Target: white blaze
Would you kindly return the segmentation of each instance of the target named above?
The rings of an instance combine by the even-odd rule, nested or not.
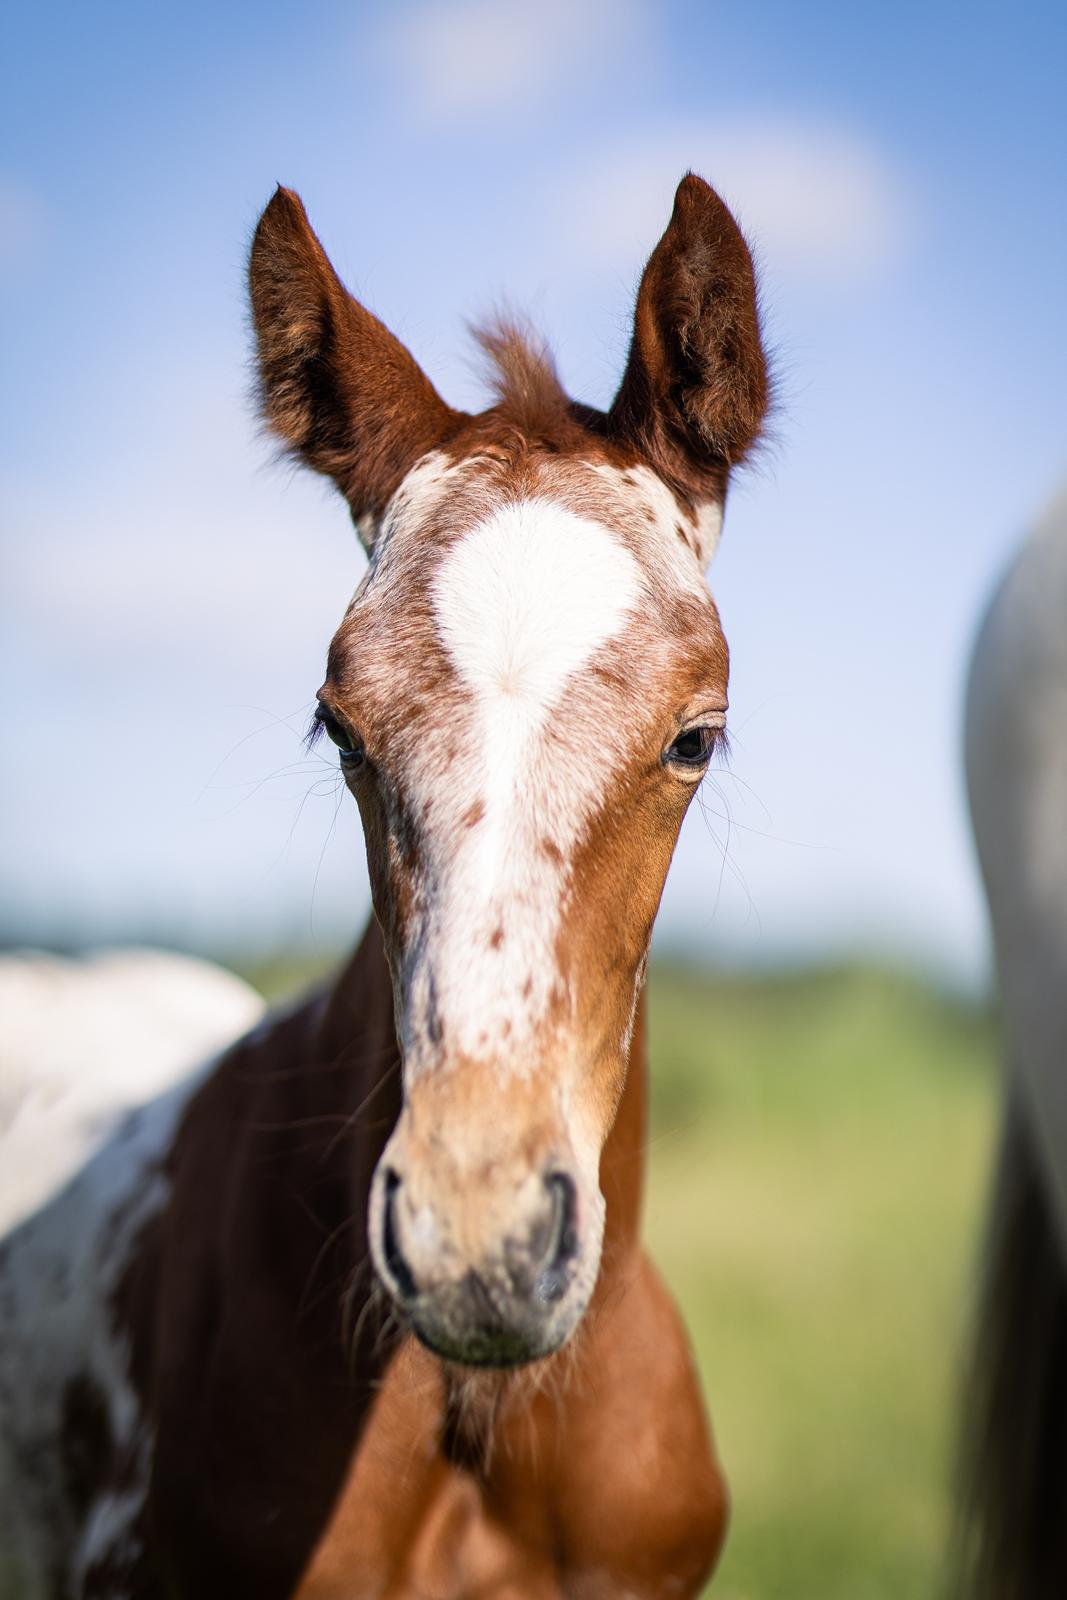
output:
[[[516,1036],[542,1012],[555,977],[551,956],[562,883],[562,869],[542,847],[547,838],[563,856],[611,779],[611,738],[585,743],[581,716],[568,712],[567,727],[552,728],[552,712],[600,647],[619,634],[638,602],[642,579],[633,556],[607,528],[542,498],[508,504],[460,538],[446,558],[432,588],[437,628],[458,675],[472,695],[472,747],[465,750],[462,811],[480,802],[484,814],[458,841],[432,961],[439,1005],[463,1048],[473,1054],[507,1017]],[[497,960],[490,939],[496,928],[503,928]]]

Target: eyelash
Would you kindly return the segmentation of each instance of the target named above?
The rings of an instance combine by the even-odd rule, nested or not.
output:
[[[311,753],[327,733],[330,723],[341,732],[340,725],[326,712],[319,709],[313,714],[303,742],[306,752]],[[722,761],[728,761],[731,753],[730,739],[726,727],[708,728],[711,735],[705,767],[715,755]],[[339,758],[343,765],[358,767],[365,760],[359,744],[354,744],[350,749],[338,746],[340,753]],[[669,755],[665,751],[664,760],[669,760]],[[693,762],[694,768],[701,763]],[[700,730],[694,729],[686,732],[695,732]]]
[[[713,756],[717,755],[722,759],[729,756],[729,742],[725,727],[705,724],[700,724],[680,732],[663,753],[662,759],[663,765],[671,765],[695,772],[707,770]],[[685,756],[679,752],[678,747],[683,741],[697,735],[707,735],[707,741],[703,750],[694,757]]]
[[[356,770],[364,764],[365,756],[361,743],[343,728],[331,714],[320,704],[313,715],[312,721],[304,740],[305,749],[310,752],[324,734],[338,747],[340,765],[350,771]],[[352,739],[352,744],[342,744],[341,739]]]

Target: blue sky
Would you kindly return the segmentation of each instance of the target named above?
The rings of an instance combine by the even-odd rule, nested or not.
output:
[[[6,360],[0,452],[3,515],[2,660],[7,732],[0,809],[0,906],[7,931],[38,939],[142,933],[217,944],[335,943],[361,924],[367,901],[356,813],[338,804],[328,767],[298,744],[329,639],[362,566],[343,505],[315,480],[275,468],[249,417],[243,263],[251,227],[278,179],[298,188],[342,276],[411,346],[449,400],[471,405],[481,394],[463,323],[505,298],[529,311],[550,339],[572,393],[603,403],[621,372],[635,281],[687,166],[723,188],[757,246],[781,392],[773,446],[732,493],[722,551],[710,575],[733,651],[732,762],[688,820],[664,905],[661,936],[739,963],[888,949],[974,980],[984,972],[987,945],[958,776],[959,710],[969,641],[994,576],[1065,474],[1067,12],[1043,5],[646,4],[641,0],[457,0],[457,4],[21,7],[6,28],[0,169],[0,279]]]

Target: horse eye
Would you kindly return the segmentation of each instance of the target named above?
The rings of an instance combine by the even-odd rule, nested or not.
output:
[[[709,726],[700,726],[683,731],[670,745],[664,755],[665,762],[686,768],[700,768],[707,764],[714,749],[719,730]]]
[[[329,738],[338,748],[340,762],[346,769],[353,770],[361,766],[365,759],[363,750],[341,726],[334,717],[320,707],[316,712],[315,719]]]

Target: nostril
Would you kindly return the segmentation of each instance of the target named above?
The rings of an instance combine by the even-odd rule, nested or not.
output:
[[[537,1294],[544,1302],[560,1299],[567,1287],[566,1267],[578,1251],[576,1186],[568,1174],[558,1171],[550,1174],[544,1181],[552,1197],[553,1226],[544,1266],[537,1280]]]
[[[395,1196],[401,1185],[401,1179],[393,1169],[387,1168],[384,1175],[383,1237],[382,1242],[384,1261],[401,1297],[405,1299],[414,1299],[417,1294],[417,1286],[413,1275],[401,1252],[397,1238],[395,1214]]]
[[[556,1220],[555,1253],[550,1264],[557,1265],[565,1264],[578,1252],[577,1228],[577,1196],[575,1183],[567,1173],[555,1172],[547,1179],[547,1184],[554,1197]]]

